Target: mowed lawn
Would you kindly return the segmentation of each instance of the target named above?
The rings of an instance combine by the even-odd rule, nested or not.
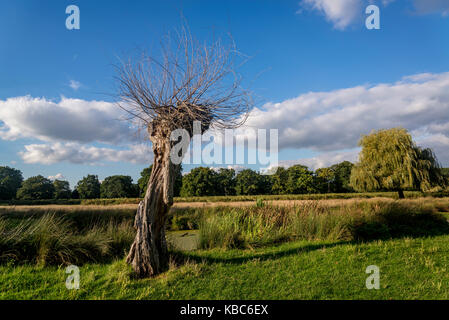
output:
[[[172,262],[170,270],[156,278],[143,280],[133,279],[130,267],[122,260],[106,264],[87,264],[80,267],[80,290],[68,290],[65,286],[66,275],[64,267],[48,267],[0,265],[0,299],[449,299],[449,235],[428,238],[410,238],[364,243],[324,242],[291,242],[257,249],[233,250],[216,249],[191,251],[176,255],[177,263]],[[368,275],[364,272],[369,264],[380,267],[380,290],[368,290],[364,284]]]

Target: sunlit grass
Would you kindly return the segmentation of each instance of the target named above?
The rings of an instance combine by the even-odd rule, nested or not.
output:
[[[219,219],[209,225],[210,230],[223,224],[221,232],[216,237],[215,244],[203,246],[210,249],[177,248],[191,251],[171,251],[170,269],[155,278],[139,280],[134,277],[131,267],[125,263],[126,249],[135,234],[131,226],[133,211],[116,211],[111,207],[99,207],[95,210],[84,209],[66,212],[65,207],[46,217],[46,211],[37,208],[25,210],[0,211],[0,231],[14,226],[18,229],[9,237],[2,236],[0,243],[6,248],[11,248],[9,241],[16,238],[16,245],[39,243],[30,260],[6,259],[0,265],[0,299],[449,299],[449,235],[429,227],[426,223],[437,222],[444,226],[449,212],[449,199],[426,199],[397,200],[332,200],[316,202],[304,202],[302,209],[296,204],[277,209],[268,204],[255,201],[246,208],[223,207],[178,209],[172,214],[177,215],[176,229],[189,228],[197,222],[199,226],[211,219]],[[107,248],[108,259],[101,262],[72,258],[67,252],[77,255],[74,245],[82,249],[92,245]],[[70,263],[79,264],[81,281],[79,290],[68,290],[65,286],[65,266]],[[368,290],[365,285],[366,269],[370,264],[380,267],[380,290]],[[365,237],[354,237],[354,233],[337,232],[346,222],[368,222],[368,228],[360,228],[363,224],[352,224],[365,232]],[[58,218],[65,214],[78,221],[74,229]],[[235,230],[239,232],[238,241],[229,246],[222,243],[232,243]],[[99,215],[104,218],[91,226],[92,217]],[[182,241],[186,232],[180,231],[175,234]],[[379,234],[386,225],[389,233]],[[187,241],[194,240],[188,232]],[[103,237],[106,242],[97,241]],[[100,254],[93,249],[91,253]]]
[[[356,244],[340,242],[318,242],[312,243],[303,241],[286,243],[252,250],[224,249],[202,250],[183,254],[181,264],[172,263],[170,270],[155,278],[140,280],[134,279],[130,267],[122,260],[106,264],[87,264],[80,267],[81,281],[79,290],[68,290],[65,286],[66,273],[64,267],[45,267],[4,265],[0,267],[0,299],[449,299],[449,274],[447,268],[449,261],[449,236],[439,236],[434,238],[400,239]],[[377,265],[380,269],[380,290],[368,290],[365,286],[365,281],[368,276],[365,272],[368,265]]]

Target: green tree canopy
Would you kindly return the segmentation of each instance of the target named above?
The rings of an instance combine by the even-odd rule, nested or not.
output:
[[[115,176],[110,176],[106,178],[101,184],[100,189],[100,194],[101,198],[129,198],[138,196],[137,191],[130,176],[118,175],[113,175]]]
[[[259,172],[259,194],[263,194],[263,195],[267,194],[271,194],[272,190],[273,183],[272,176],[267,174],[260,174]]]
[[[317,179],[317,187],[319,191],[324,193],[325,192],[329,193],[333,191],[334,190],[335,178],[335,171],[330,168],[320,168],[315,171],[315,172]]]
[[[441,172],[443,176],[445,181],[445,185],[447,185],[449,182],[449,168],[441,168]]]
[[[354,190],[350,184],[350,178],[352,169],[354,164],[348,161],[344,161],[334,165],[330,167],[334,174],[333,187],[332,192],[342,193],[347,192],[353,192]]]
[[[151,164],[148,168],[144,168],[141,172],[141,176],[138,180],[138,183],[137,183],[139,187],[140,195],[142,197],[144,196],[147,188],[148,182],[150,178],[152,169],[152,165]]]
[[[250,169],[245,169],[238,173],[236,177],[236,195],[253,195],[264,194],[269,187],[271,187],[271,183],[268,182],[268,175],[264,178],[257,172]],[[268,184],[270,185],[264,185],[264,183]]]
[[[278,167],[275,172],[271,177],[272,183],[272,188],[271,193],[274,194],[287,194],[287,189],[286,185],[288,176],[288,170],[283,167]]]
[[[354,190],[350,185],[350,177],[353,164],[347,160],[342,162],[331,166],[330,167],[317,169],[315,172],[318,190],[323,193],[325,192],[329,193],[331,192],[338,193],[353,192]]]
[[[288,168],[287,171],[287,175],[286,190],[288,194],[293,194],[316,193],[318,190],[317,185],[312,171],[309,171],[307,167],[302,165],[295,165]]]
[[[205,167],[198,167],[191,170],[191,172],[185,175],[182,180],[182,187],[180,193],[182,197],[201,196],[208,196],[215,195],[216,191],[217,173],[213,170],[209,168]]]
[[[374,131],[370,134],[362,137],[359,143],[362,149],[359,155],[359,161],[352,170],[350,181],[352,186],[359,191],[390,190],[394,190],[398,192],[400,198],[404,198],[403,189],[418,189],[423,191],[427,191],[436,186],[442,186],[444,182],[438,162],[433,152],[429,149],[423,149],[416,146],[407,130],[403,128],[394,128],[392,129]]]
[[[0,200],[10,200],[16,197],[17,192],[21,185],[23,180],[22,172],[16,169],[5,166],[0,166]]]
[[[70,199],[71,197],[72,192],[68,181],[56,180],[53,182],[54,188],[54,198],[57,199]]]
[[[71,196],[71,198],[74,199],[78,199],[80,198],[78,190],[76,188],[72,191]]]
[[[176,167],[177,169],[175,173],[174,192],[174,196],[176,197],[180,196],[183,180],[182,169],[182,165],[180,165]]]
[[[24,200],[32,200],[51,199],[53,198],[55,189],[52,181],[40,175],[31,177],[24,181],[21,187],[17,193],[17,198]]]
[[[78,192],[80,199],[93,199],[100,198],[100,183],[97,175],[88,175],[78,182],[76,189]]]
[[[229,196],[230,195],[235,195],[235,183],[236,185],[235,176],[235,170],[233,169],[220,168],[217,173],[216,180],[217,185],[216,186],[216,194],[219,195]]]

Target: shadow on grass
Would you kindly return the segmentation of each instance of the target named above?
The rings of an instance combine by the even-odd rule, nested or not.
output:
[[[294,248],[266,253],[256,254],[246,256],[238,257],[223,258],[203,256],[196,255],[194,252],[172,251],[171,256],[175,263],[180,266],[192,261],[199,263],[205,262],[209,264],[216,263],[241,264],[255,260],[264,261],[269,260],[273,260],[284,257],[312,251],[316,250],[332,248],[338,246],[347,244],[356,243],[355,241],[339,241],[339,242],[328,244],[306,244],[306,245]]]

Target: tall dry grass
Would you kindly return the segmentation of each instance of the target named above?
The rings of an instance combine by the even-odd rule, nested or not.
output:
[[[134,231],[130,222],[112,223],[105,225],[92,225],[80,232],[71,221],[54,213],[44,215],[38,218],[23,219],[17,223],[12,223],[5,219],[0,219],[0,262],[9,261],[35,263],[40,265],[55,264],[79,264],[90,261],[100,261],[123,256],[124,250],[128,249],[134,237]]]
[[[200,224],[200,244],[202,248],[222,247],[227,248],[258,246],[279,241],[296,240],[368,241],[375,239],[384,239],[407,236],[416,237],[449,233],[449,225],[445,217],[438,213],[434,203],[421,200],[409,201],[379,200],[375,201],[356,201],[338,206],[332,206],[318,202],[308,202],[298,205],[277,207],[269,205],[263,206],[258,205],[244,208],[226,208],[203,215]]]
[[[200,229],[200,247],[205,248],[223,247],[228,248],[239,248],[259,246],[271,243],[300,239],[312,241],[317,240],[346,241],[364,241],[405,236],[419,237],[445,233],[449,230],[447,221],[439,212],[449,212],[449,199],[435,199],[431,198],[406,200],[380,199],[321,200],[316,202],[310,200],[285,202],[281,204],[261,199],[244,207],[199,207],[175,208],[171,211],[167,225],[167,230],[177,230]],[[100,261],[124,256],[133,240],[135,232],[132,226],[136,209],[127,205],[118,206],[53,206],[49,211],[48,206],[40,207],[16,207],[0,208],[0,262],[9,260],[42,264],[77,264],[89,261]]]

